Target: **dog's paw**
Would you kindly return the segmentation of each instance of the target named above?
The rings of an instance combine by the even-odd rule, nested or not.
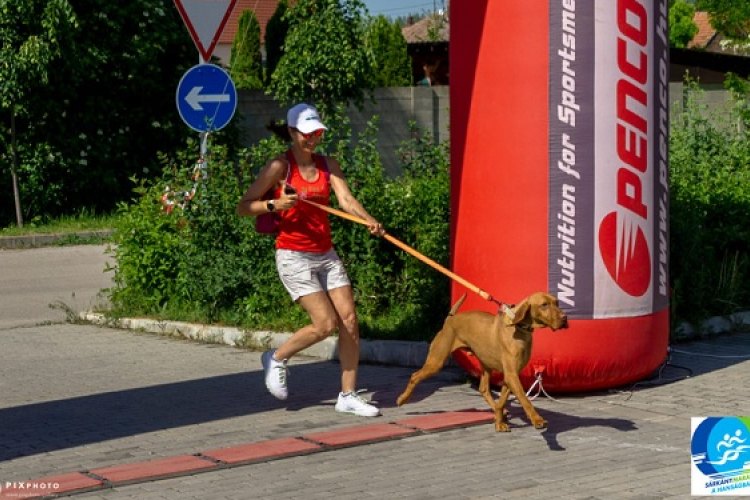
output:
[[[495,428],[496,432],[510,432],[510,428],[508,424],[505,422],[498,422],[495,424]]]
[[[534,420],[533,424],[536,429],[546,429],[548,424],[546,420],[542,419]]]

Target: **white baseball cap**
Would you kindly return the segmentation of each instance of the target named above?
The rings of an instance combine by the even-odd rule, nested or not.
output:
[[[327,128],[321,121],[317,110],[309,104],[302,103],[296,105],[290,109],[287,114],[287,125],[298,130],[303,133],[309,133],[319,129],[327,130]]]

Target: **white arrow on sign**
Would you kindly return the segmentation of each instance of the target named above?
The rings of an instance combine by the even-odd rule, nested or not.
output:
[[[201,95],[200,93],[203,88],[202,86],[197,86],[192,88],[190,92],[184,98],[193,110],[198,111],[204,110],[200,103],[213,103],[230,102],[230,94],[207,94]]]

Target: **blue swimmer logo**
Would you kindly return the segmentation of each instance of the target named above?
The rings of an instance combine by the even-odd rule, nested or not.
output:
[[[705,487],[710,492],[718,493],[725,488],[735,489],[750,486],[747,480],[750,476],[750,417],[708,417],[699,424],[693,433],[691,445],[692,461],[699,471],[704,475]]]

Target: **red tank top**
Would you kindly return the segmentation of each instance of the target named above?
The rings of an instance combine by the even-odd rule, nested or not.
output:
[[[332,248],[330,225],[327,213],[318,208],[298,200],[293,208],[282,212],[279,233],[276,239],[276,248],[317,253],[324,253]],[[295,158],[291,151],[287,151],[286,155],[290,170],[288,183],[296,189],[301,199],[307,199],[326,206],[330,205],[330,187],[328,167],[325,158],[320,155],[313,155],[318,171],[317,180],[309,182],[302,178]],[[281,189],[277,188],[275,198],[280,197]]]

